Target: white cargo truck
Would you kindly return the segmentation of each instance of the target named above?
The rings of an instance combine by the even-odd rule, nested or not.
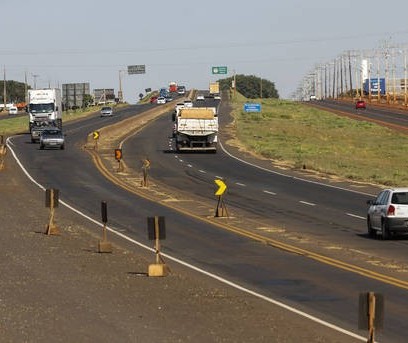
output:
[[[32,89],[28,90],[28,102],[27,109],[29,116],[29,128],[31,133],[33,127],[55,126],[62,129],[62,107],[61,90],[57,88],[52,89]]]
[[[209,151],[216,152],[217,146],[217,137],[219,125],[218,122],[218,118],[216,108],[212,107],[193,107],[191,108],[181,108],[176,116],[175,121],[176,121],[174,129],[175,142],[177,151]]]

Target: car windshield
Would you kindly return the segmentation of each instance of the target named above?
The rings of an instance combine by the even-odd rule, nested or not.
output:
[[[45,130],[43,134],[46,135],[58,135],[60,134],[60,130],[56,130],[57,129],[53,130]]]
[[[54,104],[52,103],[47,103],[45,104],[30,104],[29,107],[29,111],[33,113],[45,113],[54,111]]]
[[[103,107],[102,109],[103,111],[106,110],[111,110],[111,107]]]
[[[397,192],[399,193],[395,193],[392,195],[391,202],[393,204],[401,204],[408,205],[408,192]]]

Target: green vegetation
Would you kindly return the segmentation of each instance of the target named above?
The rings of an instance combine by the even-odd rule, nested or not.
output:
[[[235,75],[236,91],[244,96],[249,99],[253,99],[261,97],[264,98],[279,98],[279,95],[274,83],[268,80],[257,77],[252,75],[248,76],[239,74],[240,75]],[[230,77],[228,78],[219,80],[221,90],[229,90],[235,77]]]
[[[28,132],[28,115],[20,117],[10,117],[6,119],[0,121],[0,135],[7,137],[16,134],[24,133]],[[63,113],[63,122],[66,122],[89,116],[99,112],[102,106],[95,106],[93,107],[89,107],[85,109],[80,109],[65,111]],[[127,104],[121,104],[113,106],[116,108],[127,106]],[[7,116],[7,114],[0,114],[1,115]]]
[[[6,92],[7,90],[6,99],[8,103],[10,103],[14,102],[15,103],[24,102],[25,100],[25,83],[23,83],[11,80],[7,80],[9,81],[6,81]],[[3,99],[4,91],[4,82],[0,82],[0,103],[4,103],[4,97]],[[29,85],[28,88],[30,88]]]
[[[262,106],[262,113],[244,113],[243,104],[248,100],[238,95],[233,101],[236,132],[237,138],[247,149],[287,167],[297,169],[306,169],[355,181],[362,181],[385,185],[403,186],[408,184],[408,169],[406,165],[405,157],[408,150],[408,136],[378,125],[367,122],[353,120],[297,103],[289,101],[270,99],[257,100]]]

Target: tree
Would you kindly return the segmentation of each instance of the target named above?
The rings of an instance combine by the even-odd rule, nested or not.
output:
[[[8,103],[14,103],[25,102],[25,83],[15,81],[11,80],[7,80],[9,81],[6,81],[6,99]],[[0,81],[0,102],[4,104],[4,82]]]
[[[253,99],[256,98],[279,98],[279,95],[274,83],[268,80],[259,78],[259,77],[252,75],[244,75],[240,74],[235,76],[236,85],[235,86],[237,91],[247,98]],[[230,77],[228,78],[219,80],[221,90],[229,90],[235,77]],[[262,88],[262,94],[260,93]]]

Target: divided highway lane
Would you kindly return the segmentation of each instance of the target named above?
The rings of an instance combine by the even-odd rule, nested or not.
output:
[[[408,303],[407,294],[405,290],[322,264],[298,255],[285,253],[267,246],[219,229],[196,219],[184,216],[168,208],[140,198],[128,193],[107,181],[94,167],[88,154],[80,149],[88,133],[100,128],[102,118],[91,118],[84,121],[65,125],[68,137],[66,150],[39,150],[38,144],[31,144],[27,134],[11,139],[12,147],[26,169],[35,179],[46,187],[59,188],[62,199],[97,220],[100,220],[100,200],[108,201],[109,225],[121,232],[150,246],[146,236],[146,216],[161,215],[166,216],[167,238],[163,245],[164,252],[215,273],[265,295],[282,301],[346,329],[356,332],[357,314],[357,296],[359,291],[372,290],[385,294],[387,306],[385,332],[377,337],[386,342],[404,342],[408,331],[408,325],[405,319]],[[160,155],[164,162],[173,167],[174,154],[164,154],[159,144],[163,132],[140,141],[137,150],[148,147]],[[176,172],[177,168],[172,167],[167,169],[173,173],[173,180],[192,189],[190,183],[185,184],[186,179]],[[201,183],[193,179],[189,181],[193,184]],[[225,155],[225,161],[232,162]],[[355,341],[345,337],[345,341]],[[214,160],[218,155],[211,155]],[[149,129],[155,126],[150,124]]]
[[[225,202],[232,212],[237,209],[245,212],[247,217],[259,220],[263,225],[300,233],[313,241],[324,241],[349,248],[364,251],[374,256],[381,252],[385,257],[408,264],[408,257],[406,253],[408,246],[408,239],[401,239],[384,242],[380,240],[368,239],[366,224],[366,200],[374,198],[372,194],[358,192],[318,183],[316,179],[311,182],[283,174],[283,171],[275,172],[262,170],[233,158],[220,149],[216,154],[199,154],[189,153],[179,154],[172,150],[174,146],[171,135],[171,116],[169,113],[150,125],[137,135],[125,142],[124,150],[128,157],[127,163],[136,169],[140,168],[140,161],[147,156],[151,159],[150,176],[156,180],[184,192],[184,197],[200,197],[216,204],[214,179],[219,178],[224,179],[228,187],[225,197]]]
[[[331,110],[346,112],[358,117],[379,123],[389,124],[392,126],[399,126],[403,130],[408,130],[408,111],[400,110],[399,109],[373,106],[367,104],[367,110],[356,110],[354,103],[343,102],[339,101],[327,100],[311,102],[311,106],[316,106],[322,108],[333,109]]]

